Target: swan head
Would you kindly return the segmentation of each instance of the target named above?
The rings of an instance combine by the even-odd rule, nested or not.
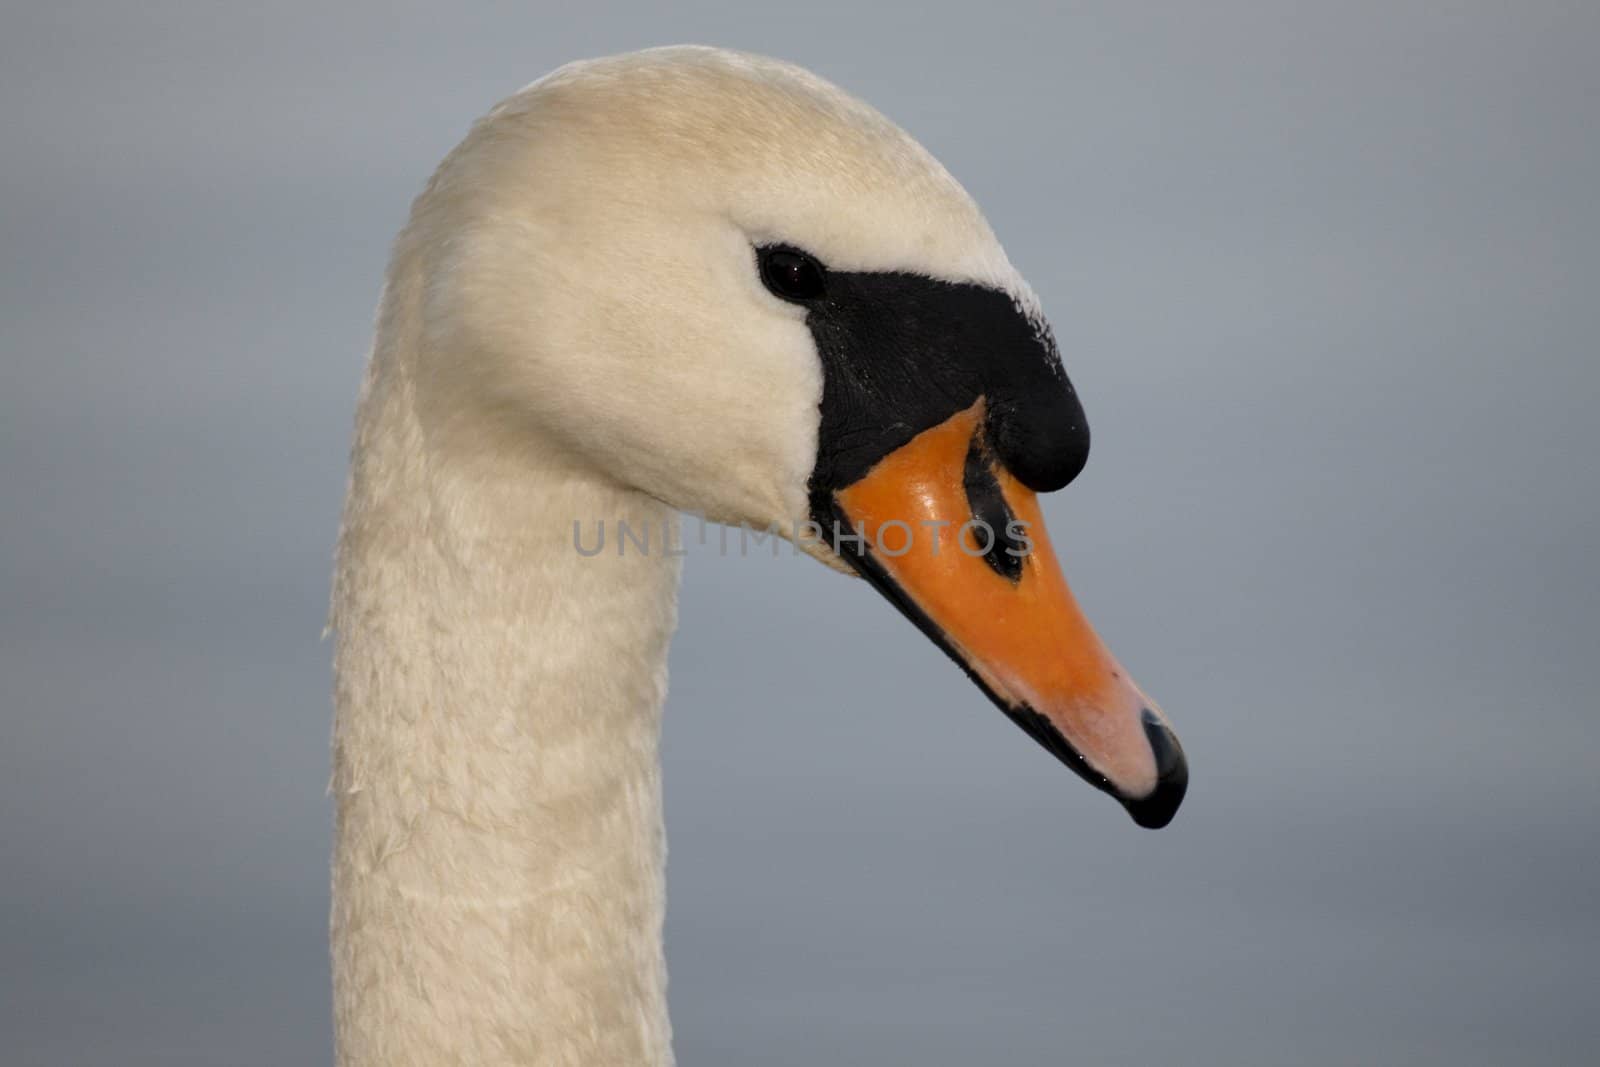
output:
[[[1039,306],[968,194],[926,150],[877,112],[805,70],[770,59],[706,48],[668,48],[569,65],[513,96],[478,123],[420,195],[400,247],[422,261],[422,336],[414,372],[429,431],[442,439],[558,454],[598,476],[715,520],[776,529],[825,562],[863,575],[960,665],[1002,710],[1068,766],[1122,803],[1141,826],[1166,825],[1188,784],[1183,753],[1159,708],[1138,689],[1083,619],[1055,561],[1034,494],[1067,485],[1087,459],[1088,427]]]

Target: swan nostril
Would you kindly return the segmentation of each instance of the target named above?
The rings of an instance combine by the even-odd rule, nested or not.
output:
[[[984,445],[980,433],[974,435],[965,458],[963,484],[973,520],[982,525],[972,533],[978,547],[985,547],[983,558],[995,572],[1013,583],[1020,581],[1026,548],[1013,533],[1014,516],[1007,503],[993,470],[994,457]]]

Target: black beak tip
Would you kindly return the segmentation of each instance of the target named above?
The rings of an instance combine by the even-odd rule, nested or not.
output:
[[[1118,798],[1138,826],[1149,829],[1161,829],[1172,821],[1186,794],[1188,783],[1187,763],[1181,746],[1169,728],[1148,708],[1142,715],[1143,728],[1154,754],[1158,776],[1155,788],[1143,798]]]

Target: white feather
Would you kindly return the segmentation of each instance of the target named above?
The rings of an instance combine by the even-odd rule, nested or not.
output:
[[[661,1065],[672,1063],[661,940],[664,848],[656,750],[679,565],[669,553],[580,556],[572,545],[573,521],[663,526],[682,508],[727,521],[792,528],[806,517],[806,479],[815,460],[822,374],[813,342],[796,309],[768,295],[756,277],[752,244],[776,239],[802,245],[838,269],[899,270],[1002,286],[1036,314],[1037,305],[966,193],[925,150],[876,112],[807,72],[773,60],[702,48],[668,48],[567,66],[513,96],[482,119],[433,176],[394,248],[360,406],[330,619],[337,636],[333,790],[337,806],[332,929],[338,1062],[346,1067],[464,1064]]]

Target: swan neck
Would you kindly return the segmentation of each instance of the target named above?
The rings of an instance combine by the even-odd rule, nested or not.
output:
[[[352,477],[342,526],[331,624],[336,635],[333,793],[336,804],[332,936],[337,1061],[342,1066],[672,1063],[662,955],[664,849],[658,747],[667,647],[675,623],[676,558],[660,549],[673,513],[649,497],[612,485],[547,449],[535,437],[496,447],[439,434],[419,402],[413,288],[391,281],[358,414]],[[593,549],[597,523],[648,530],[653,551]]]

